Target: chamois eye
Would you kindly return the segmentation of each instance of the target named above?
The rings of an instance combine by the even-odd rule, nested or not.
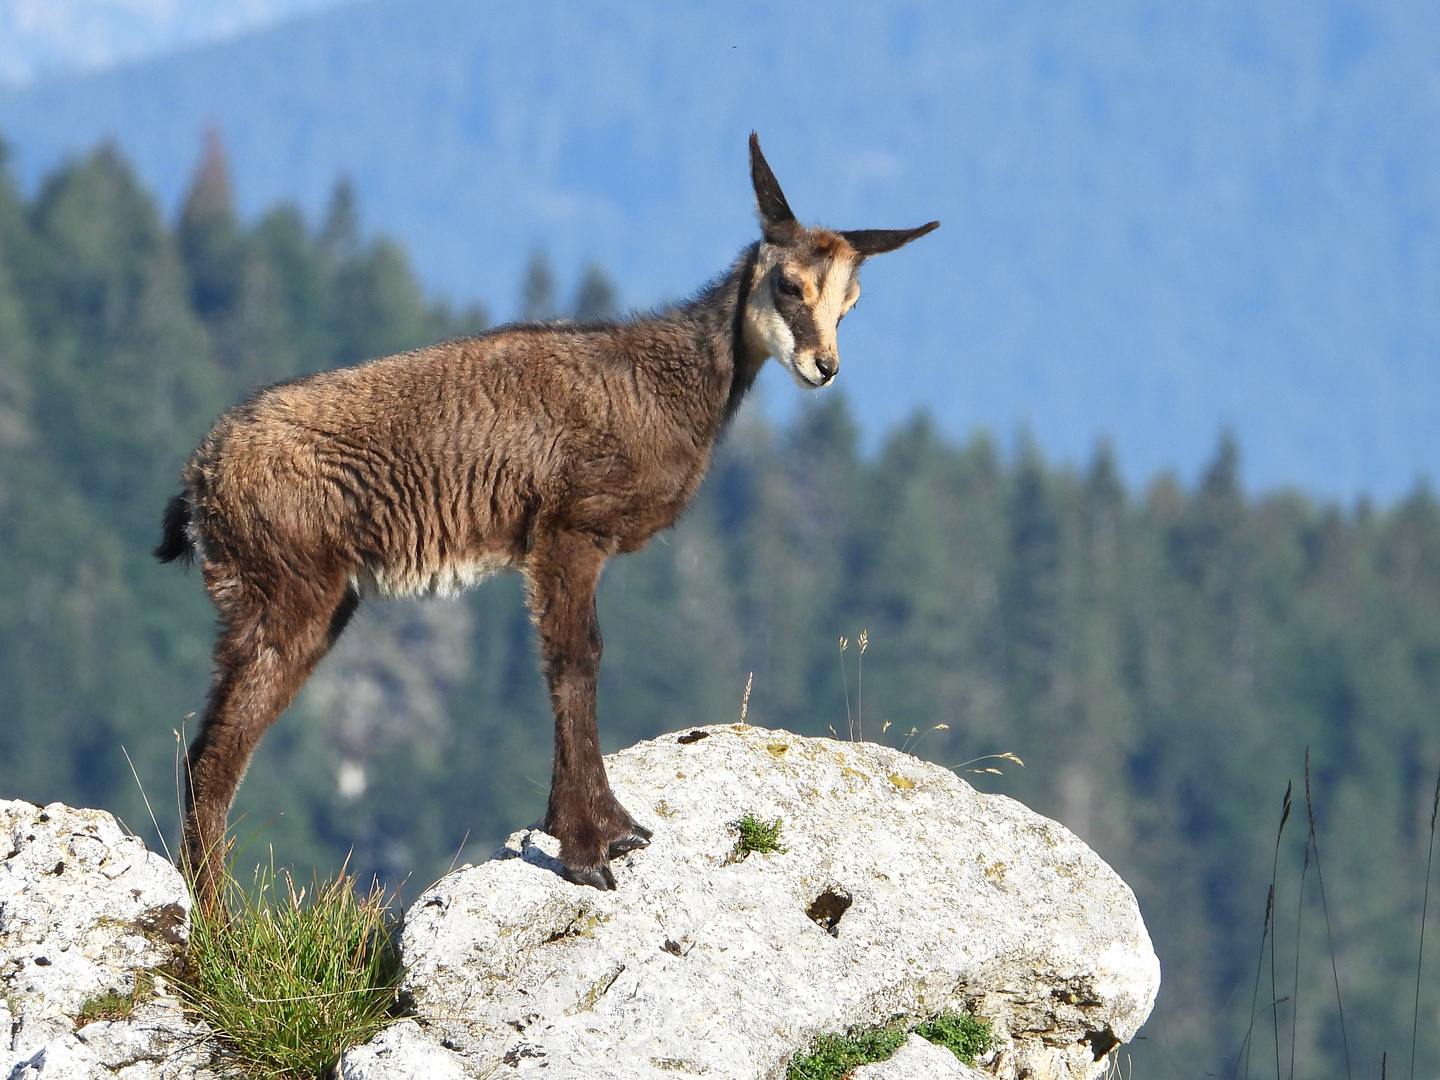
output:
[[[787,296],[799,298],[802,294],[802,287],[799,283],[788,277],[782,275],[777,278],[776,287],[779,292]]]

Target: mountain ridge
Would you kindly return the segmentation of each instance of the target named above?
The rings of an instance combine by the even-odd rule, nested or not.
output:
[[[1190,478],[1212,456],[1219,431],[1236,431],[1253,486],[1297,485],[1324,496],[1394,498],[1440,466],[1440,429],[1430,421],[1440,392],[1440,330],[1431,318],[1439,280],[1440,102],[1424,59],[1440,45],[1440,18],[1409,2],[1379,8],[1231,5],[1177,13],[1129,2],[1095,15],[1059,5],[826,9],[620,4],[598,12],[549,2],[513,8],[470,0],[372,0],[316,13],[236,40],[104,74],[0,92],[0,125],[28,187],[61,158],[110,135],[174,208],[211,122],[229,142],[241,208],[250,215],[282,198],[316,211],[341,173],[354,179],[367,223],[405,243],[429,287],[506,311],[531,253],[546,250],[568,278],[602,262],[630,302],[653,304],[698,288],[756,234],[744,168],[744,136],[755,127],[800,217],[848,228],[945,222],[934,238],[868,268],[862,312],[845,326],[841,380],[860,401],[869,440],[923,406],[949,431],[1029,429],[1050,455],[1079,462],[1108,434],[1134,482],[1171,468]],[[796,392],[771,377],[771,407],[787,410]]]

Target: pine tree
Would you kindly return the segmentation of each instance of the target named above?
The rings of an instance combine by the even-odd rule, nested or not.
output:
[[[5,230],[0,229],[0,451],[22,447],[33,439],[33,431],[29,415],[31,403],[29,364],[31,347],[22,309],[10,268],[11,256],[10,245],[5,242]],[[8,178],[0,172],[0,204],[6,201],[9,192]],[[4,490],[0,488],[0,514],[5,502]],[[0,205],[0,217],[6,213]]]
[[[357,254],[360,245],[359,218],[356,193],[352,181],[347,177],[343,177],[335,184],[319,236],[319,250],[321,255],[333,263],[339,263],[352,258]]]
[[[1013,477],[1009,511],[1009,552],[1001,592],[1001,616],[1004,625],[1008,692],[1017,708],[1017,723],[1035,722],[1054,681],[1062,643],[1060,622],[1061,522],[1044,465],[1033,442],[1027,436],[1022,442],[1020,458]]]
[[[519,319],[523,321],[543,321],[556,317],[554,276],[549,263],[543,252],[536,251],[528,264],[522,286]]]
[[[612,281],[600,266],[592,263],[586,270],[577,290],[572,307],[572,317],[578,321],[610,320],[618,316],[618,293]]]
[[[862,626],[868,630],[866,701],[854,703],[864,710],[866,738],[875,738],[885,720],[897,731],[922,733],[926,752],[961,760],[984,751],[970,749],[1000,733],[1006,720],[991,707],[999,677],[977,645],[995,618],[995,562],[1003,547],[1004,507],[992,448],[983,436],[959,452],[944,443],[930,419],[922,415],[890,434],[868,478],[865,505],[857,510],[857,548],[845,575],[852,580],[846,621],[852,635]],[[904,674],[913,668],[932,672],[931,678],[916,680]]]
[[[238,300],[244,258],[241,238],[235,215],[228,162],[219,130],[213,127],[206,131],[203,155],[183,204],[176,233],[180,252],[190,279],[191,300],[194,311],[207,322],[216,323],[231,314]]]
[[[45,403],[38,417],[45,437],[80,490],[110,507],[116,522],[138,544],[153,533],[153,505],[224,400],[204,331],[193,315],[179,257],[150,200],[114,149],[106,146],[88,159],[55,175],[43,187],[32,216],[44,255],[33,285],[32,320],[47,358],[37,389]]]
[[[419,347],[440,338],[447,328],[437,325],[434,310],[425,304],[403,253],[395,245],[378,240],[336,266],[330,294],[330,308],[327,318],[334,349],[329,366],[346,365]]]
[[[257,371],[248,382],[253,385],[317,371],[333,366],[336,349],[333,321],[330,316],[331,288],[334,270],[323,239],[311,240],[300,213],[292,206],[280,206],[263,215],[250,234],[248,267],[242,281],[245,299],[242,305],[242,336],[257,338],[264,336],[268,370]],[[263,303],[265,329],[247,335],[243,332],[252,300]]]

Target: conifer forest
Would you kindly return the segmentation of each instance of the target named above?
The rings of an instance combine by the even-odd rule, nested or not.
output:
[[[677,528],[609,566],[599,599],[606,638],[599,714],[607,750],[693,724],[736,722],[749,676],[748,721],[807,734],[882,741],[953,768],[981,789],[1010,795],[1072,827],[1135,888],[1164,968],[1160,1004],[1131,1053],[1136,1076],[1268,1075],[1267,1064],[1310,1078],[1376,1075],[1408,1065],[1413,1028],[1420,1074],[1440,1069],[1440,957],[1417,962],[1440,746],[1440,504],[1425,486],[1390,504],[1326,505],[1295,491],[1248,492],[1241,448],[1222,436],[1203,476],[1127,486],[1104,444],[1087,463],[1051,463],[1021,437],[1013,451],[983,432],[956,444],[920,415],[863,451],[852,401],[828,391],[808,398],[785,426],[746,411],[725,438],[699,497]],[[260,385],[485,329],[489,315],[608,317],[618,300],[598,267],[569,295],[538,258],[513,297],[456,309],[424,295],[400,246],[365,234],[353,194],[342,181],[320,222],[283,205],[250,222],[234,215],[222,149],[212,144],[175,221],[168,220],[116,150],[104,147],[57,170],[30,196],[0,177],[0,797],[108,808],[153,845],[176,842],[176,755],[207,688],[214,619],[197,574],[159,566],[149,555],[184,460],[219,413]],[[517,577],[508,575],[457,600],[369,603],[258,752],[232,816],[241,866],[269,856],[308,875],[349,864],[412,897],[454,863],[484,859],[505,835],[540,816],[548,787],[552,721]],[[1277,849],[1283,795],[1292,780],[1292,809]]]

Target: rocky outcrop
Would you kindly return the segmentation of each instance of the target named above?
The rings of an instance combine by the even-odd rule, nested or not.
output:
[[[180,959],[188,937],[190,897],[181,877],[170,863],[146,849],[140,839],[124,834],[110,814],[94,810],[74,810],[57,803],[42,808],[26,802],[0,801],[0,1079],[25,1080],[36,1078],[154,1080],[204,1080],[211,1055],[205,1030],[186,1020],[177,1001],[153,990],[157,980],[163,992],[164,969]],[[81,1024],[87,1010],[108,995],[115,1001],[141,1000],[128,1018]]]
[[[779,1080],[790,1058],[820,1034],[958,1009],[990,1019],[999,1043],[973,1070],[915,1035],[888,1061],[856,1070],[855,1080],[1094,1079],[1146,1018],[1158,988],[1159,968],[1133,896],[1119,877],[1071,833],[1007,798],[979,793],[949,771],[876,744],[838,742],[743,726],[722,726],[666,736],[607,758],[612,784],[628,808],[656,831],[652,845],[614,864],[620,889],[604,894],[561,878],[554,839],[534,829],[516,833],[492,862],[451,873],[407,911],[402,935],[403,995],[413,1014],[344,1056],[340,1074],[348,1080],[450,1080],[530,1074],[550,1080],[672,1080],[676,1074],[740,1080]],[[207,1032],[165,994],[165,969],[180,958],[188,937],[188,895],[179,874],[102,812],[0,801],[0,1080],[212,1080],[222,1072]],[[781,822],[777,852],[737,852],[734,823],[744,814]],[[126,1016],[85,1022],[106,994],[138,1004]]]
[[[656,833],[652,845],[615,865],[619,889],[606,894],[561,879],[555,840],[536,830],[517,832],[494,861],[452,873],[423,895],[407,913],[402,942],[405,994],[430,1046],[441,1047],[453,1075],[475,1075],[499,1062],[500,1074],[626,1080],[686,1074],[740,1080],[783,1077],[787,1061],[818,1034],[951,1010],[972,1011],[992,1022],[1001,1045],[983,1065],[992,1076],[1089,1080],[1104,1071],[1111,1050],[1131,1038],[1149,1013],[1160,981],[1157,962],[1132,892],[1107,865],[1067,830],[1003,796],[981,794],[947,770],[879,745],[807,738],[751,727],[723,725],[643,743],[606,759],[613,786],[624,804]],[[782,821],[781,851],[739,857],[733,823],[745,814]],[[345,1059],[372,1080],[403,1077],[401,1053],[382,1056],[373,1044]],[[913,1044],[879,1076],[936,1075],[932,1051]]]

